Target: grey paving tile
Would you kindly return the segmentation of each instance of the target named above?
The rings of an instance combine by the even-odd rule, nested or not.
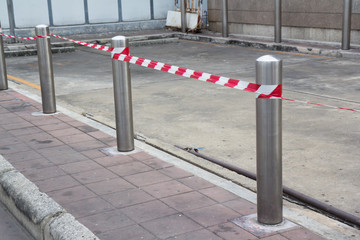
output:
[[[115,178],[119,177],[110,171],[102,167],[103,168],[99,168],[91,170],[86,172],[81,172],[70,175],[73,177],[77,180],[83,184],[87,184],[91,183],[98,182],[114,178]]]
[[[157,171],[147,171],[149,172],[140,173],[125,177],[124,178],[131,183],[137,186],[142,187],[162,182],[170,181],[172,179],[171,178]]]
[[[202,230],[199,230],[183,234],[167,238],[167,240],[200,240],[221,240],[223,239],[217,236],[213,233],[205,229],[200,229]]]
[[[241,198],[236,198],[238,199],[231,200],[227,202],[224,202],[223,205],[227,207],[232,209],[237,212],[243,216],[253,214],[257,212],[257,208],[256,205],[248,201]]]
[[[96,194],[95,194],[87,188],[85,186],[79,185],[81,186],[77,186],[64,189],[51,192],[47,194],[54,199],[57,202],[62,205],[63,204],[74,202],[85,199],[92,198],[96,197]]]
[[[188,192],[192,191],[192,189],[175,180],[171,180],[173,181],[164,182],[156,184],[143,187],[143,190],[155,197],[158,198],[163,198]]]
[[[108,169],[120,176],[127,176],[139,173],[146,172],[152,170],[150,167],[140,162],[134,161],[133,162],[125,163],[123,164],[110,167],[108,167]]]
[[[87,189],[88,188],[95,193],[99,195],[104,195],[123,191],[136,188],[133,185],[121,178],[116,178],[112,179],[107,179],[103,181],[89,184],[86,185]]]
[[[154,197],[139,189],[131,189],[124,191],[115,193],[102,196],[102,198],[111,203],[114,207],[118,208],[122,208],[154,200]]]
[[[222,202],[224,202],[236,199],[239,197],[236,195],[220,187],[215,186],[217,187],[208,188],[200,190],[199,191],[205,195],[221,203]]]
[[[209,231],[211,231],[225,240],[235,240],[233,239],[240,240],[253,240],[258,239],[257,237],[251,234],[243,229],[232,223],[224,223],[226,224],[221,224],[208,228]]]
[[[122,228],[109,231],[99,234],[98,235],[101,240],[115,240],[113,239],[120,240],[153,240],[158,239],[148,231],[138,225],[133,225],[131,226]]]
[[[94,197],[96,198],[91,198],[82,200],[75,202],[67,203],[63,204],[63,207],[76,218],[78,218],[92,215],[104,212],[107,212],[114,209],[114,207],[110,204],[104,200],[99,197]]]
[[[168,167],[166,168],[158,170],[162,173],[175,179],[184,178],[193,176],[194,175],[188,172],[183,170],[176,167]]]
[[[188,177],[180,179],[178,181],[191,188],[195,190],[206,189],[204,188],[216,187],[213,184],[199,177],[195,176],[190,176],[192,177]]]
[[[326,239],[304,228],[299,228],[301,229],[297,229],[290,231],[282,233],[280,234],[290,240],[295,240],[299,239],[304,240],[324,240]]]
[[[94,161],[90,160],[85,160],[87,161],[80,161],[72,163],[68,163],[63,165],[59,165],[60,168],[67,173],[72,174],[74,173],[85,172],[96,169],[100,168],[104,168],[102,166],[98,164]]]
[[[213,205],[217,203],[204,195],[198,192],[194,192],[190,192],[173,196],[167,198],[163,198],[162,200],[163,202],[179,211],[183,211],[182,212],[195,209]]]
[[[66,175],[64,176],[62,176],[48,179],[44,180],[36,181],[35,184],[39,187],[40,191],[45,192],[49,192],[57,190],[65,189],[71,187],[77,186],[81,184],[80,183],[70,176]]]

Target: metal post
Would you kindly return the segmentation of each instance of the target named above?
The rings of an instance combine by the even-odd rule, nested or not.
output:
[[[222,3],[222,35],[223,37],[227,37],[229,36],[228,31],[228,0],[223,0]]]
[[[351,24],[352,6],[352,0],[344,0],[343,9],[343,16],[342,35],[342,50],[348,50],[350,49],[351,31]]]
[[[3,38],[0,34],[0,90],[7,90],[8,88],[7,75],[6,68],[5,57],[3,43]],[[1,26],[1,21],[0,24],[0,33],[2,33]]]
[[[7,0],[8,15],[9,21],[10,35],[16,36],[15,35],[15,19],[14,15],[13,0]],[[15,39],[13,37],[11,40],[12,43],[15,43]]]
[[[35,27],[35,32],[37,37],[36,41],[37,43],[38,59],[40,79],[42,100],[43,114],[51,114],[56,112],[56,106],[55,91],[53,70],[52,57],[50,40],[49,33],[49,27],[46,25],[39,25]]]
[[[258,223],[273,225],[283,222],[282,201],[282,104],[281,99],[276,99],[256,98],[256,125],[257,131],[256,135],[257,143],[257,210]],[[256,61],[256,83],[260,85],[277,85],[282,84],[282,60],[270,55],[260,57]]]
[[[282,0],[275,0],[275,5],[274,20],[275,18],[274,27],[274,39],[275,43],[280,43],[282,39],[281,40],[282,36]]]
[[[181,28],[183,33],[187,32],[186,31],[187,26],[186,21],[186,1],[184,0],[180,0],[181,6],[180,4],[181,12]]]
[[[134,150],[134,137],[133,122],[132,103],[131,84],[131,80],[129,64],[128,62],[123,62],[113,59],[112,62],[113,76],[114,92],[115,108],[116,122],[117,144],[117,148],[119,152],[126,152]],[[120,48],[129,47],[128,39],[123,36],[117,36],[112,39],[112,47],[116,48]]]

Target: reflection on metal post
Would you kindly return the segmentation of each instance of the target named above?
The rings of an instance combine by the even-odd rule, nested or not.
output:
[[[3,43],[3,38],[0,34],[0,90],[7,90],[8,88],[7,75],[6,68],[5,57]],[[1,26],[1,21],[0,24],[0,33],[2,33]]]
[[[15,19],[14,15],[13,0],[7,0],[8,15],[9,21],[10,35],[16,36],[15,35]],[[17,41],[13,38],[12,40],[11,38],[11,42],[14,43]]]
[[[181,4],[180,6],[181,10],[181,29],[184,34],[186,31],[187,26],[186,21],[186,1],[184,0],[180,0]]]
[[[276,99],[256,98],[256,125],[257,169],[257,212],[258,222],[263,224],[274,225],[283,222],[282,201],[282,114],[282,99]],[[277,85],[282,84],[282,60],[272,56],[268,55],[260,57],[256,61],[256,83],[262,85]]]
[[[46,114],[51,114],[56,112],[56,106],[55,91],[53,70],[52,57],[50,40],[49,33],[49,27],[46,25],[38,25],[35,29],[38,55],[38,59],[40,78],[41,90],[43,113]]]
[[[348,50],[350,49],[351,31],[351,24],[352,6],[352,0],[344,0],[343,9],[343,16],[342,35],[342,50]]]
[[[274,26],[275,26],[274,31],[275,40],[274,38],[275,43],[280,43],[282,40],[282,20],[282,0],[275,0],[275,10],[274,14],[275,18],[274,17],[275,21]]]
[[[228,0],[223,0],[222,3],[222,37],[227,37],[229,36],[228,31]]]
[[[128,62],[122,62],[114,59],[112,60],[113,76],[114,92],[115,108],[116,122],[117,144],[117,148],[119,152],[128,152],[134,150],[134,140],[133,119],[132,104],[131,83],[130,70]],[[112,47],[117,48],[129,47],[128,39],[123,36],[117,36],[112,39]]]

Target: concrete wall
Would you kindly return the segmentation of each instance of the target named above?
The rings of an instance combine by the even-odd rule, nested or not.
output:
[[[339,41],[341,38],[343,0],[282,0],[282,12],[283,34],[283,38],[289,38],[313,40],[326,41]],[[253,35],[273,37],[274,7],[274,0],[228,0],[229,12],[229,29],[230,33],[236,33],[248,35]],[[221,5],[222,1],[216,0],[208,0],[209,17],[210,27],[211,30],[221,32]],[[360,0],[353,0],[352,30],[353,30],[352,42],[356,43],[360,43]]]

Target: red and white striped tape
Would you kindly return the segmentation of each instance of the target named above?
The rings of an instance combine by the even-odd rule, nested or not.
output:
[[[0,35],[3,35],[1,36],[12,38],[26,40],[34,40],[38,37],[42,37],[41,36],[33,37],[20,37],[9,35],[5,35],[7,34],[0,33]],[[48,37],[46,36],[44,37],[42,38],[44,38]]]

